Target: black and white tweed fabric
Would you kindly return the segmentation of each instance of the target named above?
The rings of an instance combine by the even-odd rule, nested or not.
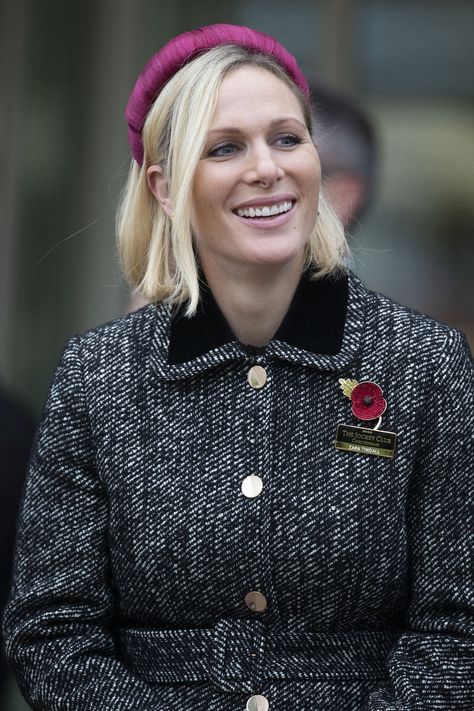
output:
[[[47,402],[28,479],[19,531],[14,587],[4,622],[7,654],[24,695],[34,710],[56,711],[244,711],[250,695],[264,694],[271,711],[472,711],[474,707],[474,588],[473,584],[472,467],[473,380],[470,353],[461,334],[371,292],[352,273],[336,287],[327,280],[305,284],[305,300],[296,303],[266,349],[251,349],[233,340],[211,308],[197,319],[205,351],[189,342],[194,320],[175,319],[168,305],[153,305],[71,340],[61,360]],[[337,382],[340,377],[378,382],[388,402],[382,429],[398,432],[397,452],[393,460],[334,449],[336,423],[358,424]],[[253,499],[242,495],[241,481],[252,472],[263,478],[263,491]],[[243,601],[247,591],[260,591],[268,602],[265,612],[252,612]],[[249,387],[248,369],[259,363],[269,378],[261,390]],[[322,309],[315,292],[337,301],[344,293],[344,309]]]

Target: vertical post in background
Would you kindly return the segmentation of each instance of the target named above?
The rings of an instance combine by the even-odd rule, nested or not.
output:
[[[82,148],[71,193],[77,195],[77,204],[71,201],[69,212],[69,221],[72,229],[77,225],[86,229],[77,238],[81,249],[75,249],[78,261],[74,270],[85,276],[85,290],[80,279],[76,275],[74,293],[71,298],[76,329],[82,330],[120,315],[126,307],[127,295],[121,280],[115,244],[115,214],[120,191],[126,179],[130,162],[130,153],[127,141],[127,128],[124,117],[125,107],[137,73],[146,61],[175,31],[176,15],[181,9],[181,3],[177,2],[167,11],[150,0],[102,0],[87,19],[89,36],[87,78],[84,107],[86,127],[81,129],[80,139]],[[74,271],[70,261],[69,268]]]
[[[9,332],[14,315],[15,291],[18,279],[21,279],[21,271],[18,267],[18,244],[20,228],[21,198],[20,194],[21,166],[18,159],[18,144],[22,139],[21,135],[28,26],[28,0],[5,0],[1,6],[0,27],[0,125],[0,161],[1,165],[0,184],[0,212],[1,218],[0,241],[0,372],[3,378],[8,378],[10,352],[8,344]]]
[[[321,9],[323,13],[323,26],[320,38],[323,44],[323,49],[321,53],[324,63],[324,74],[329,85],[339,90],[350,94],[354,93],[357,78],[356,74],[354,56],[354,39],[356,16],[356,0],[328,0],[327,3],[322,4]]]
[[[132,82],[132,70],[136,23],[143,1],[117,0],[102,0],[96,7],[95,11],[84,18],[84,37],[87,42],[87,51],[84,55],[84,87],[80,109],[83,120],[77,139],[76,151],[77,159],[71,179],[67,211],[68,231],[78,231],[74,244],[68,246],[65,266],[70,273],[70,314],[75,329],[80,331],[119,315],[124,307],[124,296],[116,257],[114,233],[114,214],[119,191],[126,177],[129,162],[124,115],[125,98]]]

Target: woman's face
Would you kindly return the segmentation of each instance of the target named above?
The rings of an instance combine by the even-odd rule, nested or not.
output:
[[[204,269],[220,270],[222,274],[234,272],[244,266],[296,264],[302,266],[305,247],[314,227],[317,215],[320,180],[320,164],[316,149],[306,127],[302,110],[296,97],[282,81],[267,70],[249,65],[235,70],[223,80],[202,157],[197,166],[193,187],[193,230],[200,260]]]

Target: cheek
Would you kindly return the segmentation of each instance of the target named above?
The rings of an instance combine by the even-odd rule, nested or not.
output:
[[[225,184],[226,186],[225,176],[217,174],[215,171],[203,170],[196,173],[195,182],[195,186],[193,192],[193,202],[196,215],[205,215],[207,219],[211,219],[216,214],[216,210],[223,205],[226,197]]]
[[[321,164],[320,160],[319,155],[314,145],[307,145],[305,153],[305,163],[307,170],[312,172],[312,173],[320,178],[321,174]]]
[[[318,189],[320,185],[321,179],[321,166],[318,155],[315,156],[312,161],[308,161],[307,170],[307,176],[308,182],[314,186]]]

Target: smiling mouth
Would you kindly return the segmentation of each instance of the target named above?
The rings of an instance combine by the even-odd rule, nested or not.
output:
[[[275,204],[271,206],[260,206],[245,208],[240,208],[233,211],[237,216],[252,219],[263,219],[273,217],[290,211],[294,205],[294,201],[283,201],[283,202]]]

